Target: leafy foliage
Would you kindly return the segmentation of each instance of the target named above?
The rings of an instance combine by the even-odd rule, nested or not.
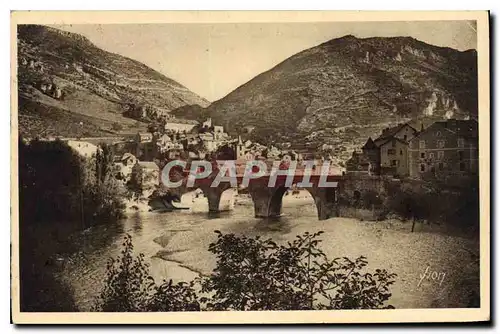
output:
[[[395,213],[404,219],[433,222],[444,222],[455,227],[464,228],[476,233],[479,227],[479,189],[477,176],[471,178],[462,180],[460,186],[455,187],[447,186],[439,182],[427,182],[422,184],[405,186],[388,187],[388,195],[384,203],[387,212]]]
[[[133,254],[132,236],[128,235],[124,239],[123,245],[124,249],[121,252],[121,257],[113,258],[108,261],[106,283],[98,299],[94,311],[113,312],[169,311],[192,311],[199,310],[199,306],[196,295],[193,289],[193,283],[188,284],[184,282],[173,284],[172,280],[168,281],[164,281],[161,285],[157,286],[153,278],[149,273],[149,264],[144,261],[144,254],[140,254],[135,258]]]
[[[389,289],[397,275],[377,268],[374,273],[365,272],[367,261],[364,255],[352,261],[346,257],[329,259],[319,247],[320,242],[318,238],[323,232],[312,233],[307,232],[286,245],[278,245],[270,239],[242,237],[215,231],[218,239],[209,245],[209,251],[217,256],[217,264],[212,274],[206,277],[200,277],[188,283],[182,282],[175,284],[170,279],[157,286],[149,274],[149,270],[142,254],[134,259],[131,236],[126,236],[121,258],[111,260],[108,266],[106,284],[99,298],[96,310],[107,311],[181,311],[210,310],[301,310],[324,309],[363,309],[394,308],[390,305],[385,305],[391,295]]]
[[[116,259],[109,259],[107,266],[107,282],[100,296],[102,300],[98,307],[101,311],[108,312],[112,311],[119,312],[129,312],[146,310],[148,300],[153,293],[154,279],[149,275],[148,264],[144,262],[144,256],[142,253],[134,259],[133,252],[132,236],[127,235],[122,245],[124,248],[121,252],[121,257]]]
[[[374,274],[360,272],[367,264],[366,258],[362,256],[352,261],[346,257],[329,260],[322,250],[318,247],[321,241],[317,238],[324,232],[319,232],[311,234],[307,232],[286,245],[279,246],[270,239],[262,240],[258,237],[254,238],[238,237],[233,234],[224,235],[217,230],[218,240],[210,245],[209,250],[217,256],[217,265],[213,274],[202,281],[202,292],[214,294],[209,298],[204,299],[208,309],[219,310],[289,310],[387,308],[383,305],[390,298],[389,286],[393,284],[396,274],[377,269]]]

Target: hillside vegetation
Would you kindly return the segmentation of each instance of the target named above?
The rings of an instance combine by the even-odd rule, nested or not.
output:
[[[232,134],[241,133],[245,127],[255,127],[251,135],[256,140],[280,143],[292,143],[332,144],[338,149],[337,153],[345,154],[348,147],[360,146],[370,136],[376,136],[384,128],[399,122],[414,120],[413,125],[419,128],[422,122],[426,124],[437,119],[473,117],[477,115],[477,55],[475,50],[462,52],[448,48],[432,46],[409,37],[359,39],[353,36],[345,36],[306,50],[291,57],[266,72],[262,73],[205,109],[199,108],[183,107],[173,113],[198,115],[202,117],[209,115],[218,123],[226,125]]]
[[[21,133],[29,136],[52,135],[75,136],[96,136],[132,133],[146,128],[146,124],[122,116],[129,105],[151,107],[166,113],[181,106],[197,104],[205,107],[209,103],[180,84],[139,62],[98,48],[83,36],[50,27],[35,25],[19,25],[18,30],[18,73],[19,95],[19,117]]]

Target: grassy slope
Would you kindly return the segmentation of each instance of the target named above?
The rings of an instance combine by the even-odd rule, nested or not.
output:
[[[18,59],[34,59],[44,65],[43,73],[24,66],[18,66],[19,95],[20,99],[19,120],[21,133],[28,131],[31,137],[44,128],[48,128],[48,135],[76,135],[84,132],[90,136],[98,136],[115,133],[126,134],[144,130],[147,125],[122,116],[124,103],[154,106],[168,111],[187,104],[198,104],[205,106],[209,103],[173,80],[134,60],[99,49],[82,36],[43,26],[25,25],[18,28]],[[59,101],[43,94],[35,88],[40,80],[51,81],[62,87],[65,94],[64,100]],[[113,123],[119,123],[122,129],[117,131],[113,127]],[[85,130],[78,126],[80,122],[86,123]]]
[[[423,115],[434,93],[439,100],[434,108],[432,118],[443,118],[447,110],[452,109],[455,102],[461,111],[454,110],[454,118],[477,113],[476,74],[475,51],[460,52],[452,49],[432,46],[410,38],[380,38],[358,39],[349,35],[298,53],[266,72],[259,75],[202,111],[212,116],[215,121],[229,126],[230,132],[239,133],[242,127],[252,125],[256,127],[254,134],[255,139],[282,142],[312,141],[320,144],[324,142],[338,146],[359,146],[369,136],[375,136],[386,126],[411,119],[426,119],[431,116]],[[365,60],[368,51],[369,61]],[[442,105],[448,101],[449,106]]]

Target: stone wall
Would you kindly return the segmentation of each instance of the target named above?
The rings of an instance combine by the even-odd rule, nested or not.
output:
[[[338,194],[339,198],[346,199],[353,199],[358,196],[362,198],[365,193],[369,192],[373,192],[381,196],[386,196],[387,192],[387,183],[398,183],[399,181],[393,179],[385,176],[355,175],[346,174],[343,178],[339,183],[338,188]]]

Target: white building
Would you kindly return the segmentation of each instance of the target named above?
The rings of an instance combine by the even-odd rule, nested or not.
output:
[[[90,157],[97,152],[98,148],[99,147],[91,143],[83,141],[69,140],[68,139],[67,144],[80,155],[86,158]]]
[[[164,127],[165,131],[174,132],[189,132],[195,128],[199,123],[197,121],[193,120],[192,120],[171,119],[166,122]]]

